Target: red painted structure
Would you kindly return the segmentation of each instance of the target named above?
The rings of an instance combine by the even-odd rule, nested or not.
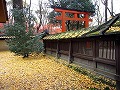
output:
[[[4,0],[0,0],[0,23],[5,23],[8,19],[7,12],[6,1]]]
[[[57,12],[60,12],[61,14],[61,16],[56,16],[57,21],[58,20],[61,20],[62,22],[62,32],[65,32],[66,30],[66,26],[65,22],[68,20],[77,21],[84,21],[85,23],[85,28],[89,27],[89,21],[92,21],[92,19],[89,19],[89,17],[90,13],[88,12],[81,12],[73,10],[63,9],[55,8],[53,9]],[[70,13],[74,14],[74,17],[72,18],[66,16],[66,13]],[[84,15],[84,18],[78,18],[78,14],[80,14]]]

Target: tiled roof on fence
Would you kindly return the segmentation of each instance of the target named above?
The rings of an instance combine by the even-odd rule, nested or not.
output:
[[[115,34],[120,34],[120,27],[112,27],[112,24],[113,26],[118,19],[120,22],[119,18],[120,20],[120,14],[116,14],[114,17],[105,23],[99,26],[88,28],[79,30],[69,31],[63,33],[52,35],[47,36],[42,39],[46,40],[49,39],[47,40],[60,39],[75,38],[85,37],[96,36],[102,35]]]
[[[55,39],[61,39],[74,38],[79,37],[83,34],[90,31],[87,30],[79,30],[75,31],[69,31],[62,33],[57,34],[49,35],[43,38],[46,39],[52,39],[50,40]]]
[[[13,38],[8,36],[3,35],[5,36],[0,35],[0,39],[6,39]]]
[[[74,38],[86,37],[91,36],[96,36],[101,35],[100,32],[100,31],[93,32],[88,34],[87,33],[92,31],[93,30],[97,28],[98,27],[93,27],[91,28],[90,28],[78,30],[74,31],[76,30],[72,31],[69,31],[62,33],[57,34],[49,35],[43,38],[45,40],[50,40],[57,39],[61,39]],[[105,33],[106,34],[113,34],[120,33],[120,27],[112,27],[108,29]],[[85,34],[86,34],[86,35],[85,36]]]
[[[120,34],[120,27],[110,27],[105,33],[105,35],[114,34]],[[91,33],[90,33],[85,36],[96,36],[101,35],[101,31],[96,31]]]

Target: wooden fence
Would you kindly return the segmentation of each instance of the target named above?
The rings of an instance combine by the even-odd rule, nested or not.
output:
[[[70,63],[74,63],[79,65],[83,67],[91,70],[103,75],[112,79],[116,80],[117,86],[117,90],[120,90],[120,35],[104,35],[100,36],[91,37],[81,38],[68,39],[52,40],[44,40],[45,48],[45,53],[55,56],[58,58],[61,58],[68,61]]]
[[[0,38],[0,51],[4,51],[9,50],[8,47],[8,46],[5,40],[4,40]]]

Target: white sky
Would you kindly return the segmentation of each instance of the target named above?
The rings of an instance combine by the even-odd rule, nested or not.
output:
[[[38,2],[39,0],[31,0],[31,4],[33,9],[39,8],[38,7]],[[48,3],[48,0],[40,0],[41,1],[43,2],[41,3]],[[26,1],[29,5],[30,1],[30,0],[27,0]],[[22,0],[24,1],[26,0],[24,0]]]
[[[113,11],[115,14],[120,13],[120,0],[113,0]],[[111,0],[108,0],[108,6],[110,10],[111,8]],[[105,10],[104,9],[104,6],[102,5],[101,4],[101,9]]]
[[[113,0],[113,6],[114,8],[113,9],[115,13],[120,13],[120,0]],[[31,0],[32,1],[32,5],[34,8],[37,7],[38,3],[38,0]],[[109,4],[109,8],[110,6],[111,0],[108,0]],[[48,2],[48,0],[41,0],[44,2]],[[25,0],[29,3],[30,0],[29,0]],[[105,7],[102,5],[101,5],[101,7]],[[98,0],[100,1],[102,0]],[[103,8],[103,9],[104,9],[105,8]]]
[[[115,8],[113,8],[115,13],[120,13],[120,0],[113,0],[113,7]]]
[[[120,0],[113,0],[113,10],[115,14],[120,13]],[[31,0],[32,4],[31,10],[32,9],[33,10],[37,10],[38,8],[38,1],[40,0]],[[105,16],[104,13],[104,7],[101,3],[100,6],[100,10],[103,17]],[[109,10],[111,7],[111,0],[108,0],[109,5],[108,3]],[[44,3],[48,3],[48,0],[41,0],[43,4]],[[108,13],[108,20],[110,18],[109,11]],[[29,4],[30,0],[26,0],[27,3]],[[100,1],[105,1],[103,0],[97,0]],[[10,0],[5,0],[8,1]],[[93,1],[94,1],[95,0],[93,0]],[[51,10],[51,9],[50,8],[50,10]],[[25,0],[24,0],[24,1],[25,1]]]
[[[120,0],[113,0],[113,11],[115,14],[120,13]],[[35,10],[37,8],[38,4],[38,0],[32,0],[32,8],[30,8]],[[100,10],[103,17],[105,16],[104,13],[104,5],[102,4],[100,4]],[[111,0],[108,0],[108,6],[110,10],[111,8]],[[44,2],[48,2],[48,0],[41,0]],[[108,20],[110,17],[110,15],[108,11]],[[30,0],[25,0],[29,3]],[[101,1],[105,1],[103,0],[99,0],[99,2]],[[93,0],[93,1],[94,1],[95,0]],[[94,20],[93,21],[94,23]]]
[[[94,0],[92,1],[96,1],[100,2],[100,6],[99,4],[100,8],[100,11],[102,16],[101,17],[102,20],[101,25],[105,20],[105,7],[101,2],[102,1],[106,1],[104,0]],[[113,12],[116,14],[120,13],[120,0],[113,0]],[[93,23],[92,21],[91,25],[96,25],[97,24],[95,19],[99,18],[96,16],[95,16],[91,19],[93,19]],[[108,0],[108,7],[111,11],[111,0]],[[109,11],[107,11],[108,13],[108,17],[107,15],[108,20],[112,18],[109,17],[111,17]]]
[[[114,6],[113,11],[116,13],[114,14],[120,13],[120,0],[113,0],[113,8]],[[36,10],[38,7],[38,0],[31,0],[32,1],[32,9]],[[105,10],[104,9],[104,6],[102,4],[101,6],[101,11]],[[44,3],[48,2],[48,0],[40,0]],[[109,4],[109,9],[110,7],[111,0],[108,0]],[[28,2],[28,5],[30,0],[26,0],[27,4]],[[5,1],[9,1],[11,0],[7,0]],[[100,1],[102,0],[97,0]],[[95,0],[93,0],[93,1],[94,1]],[[24,0],[24,1],[25,1],[25,0]]]

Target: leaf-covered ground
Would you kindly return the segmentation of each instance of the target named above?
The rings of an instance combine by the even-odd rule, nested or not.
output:
[[[3,51],[5,52],[0,52],[0,90],[98,90],[104,90],[105,87],[110,87],[101,83],[102,84],[95,83],[90,79],[88,77],[78,73],[71,69],[59,63],[55,62],[53,57],[46,56],[40,55],[38,56],[32,55],[28,58],[24,59],[23,58],[19,56],[15,56],[15,55],[7,51]],[[111,90],[114,90],[114,88],[111,87],[110,86]],[[91,88],[98,88],[96,89],[89,89]]]

